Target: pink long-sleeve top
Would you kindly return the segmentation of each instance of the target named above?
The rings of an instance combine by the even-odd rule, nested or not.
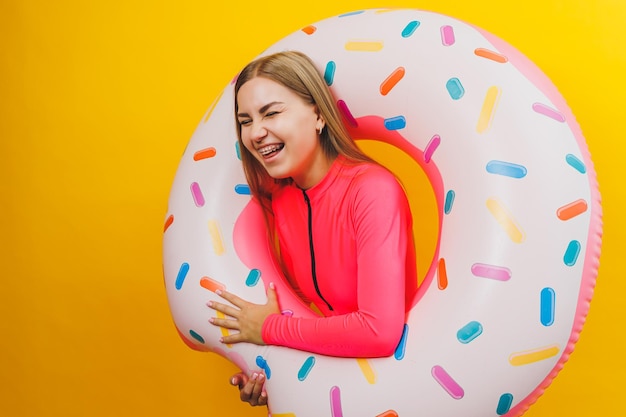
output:
[[[411,212],[404,190],[393,175],[382,167],[369,163],[352,163],[339,155],[321,182],[309,189],[303,190],[294,185],[282,188],[274,194],[272,204],[281,257],[292,285],[305,302],[311,302],[324,314],[318,318],[297,318],[276,314],[269,316],[263,324],[262,337],[266,344],[279,345],[321,354],[344,357],[379,357],[392,355],[402,335],[407,311],[417,288],[417,281]]]

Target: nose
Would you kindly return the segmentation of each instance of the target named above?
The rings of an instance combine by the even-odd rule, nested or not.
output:
[[[267,130],[263,123],[256,123],[252,126],[251,133],[251,139],[254,141],[259,142],[263,140],[267,135]]]

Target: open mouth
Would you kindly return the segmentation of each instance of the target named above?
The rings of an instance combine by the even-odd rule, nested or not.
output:
[[[262,157],[267,158],[271,157],[279,152],[284,148],[284,144],[273,144],[262,148],[258,150],[258,152]]]

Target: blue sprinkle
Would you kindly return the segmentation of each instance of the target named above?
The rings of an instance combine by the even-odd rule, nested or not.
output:
[[[261,276],[261,271],[257,269],[252,269],[248,275],[246,279],[245,283],[248,287],[252,287],[257,285]]]
[[[524,166],[512,163],[501,161],[493,160],[488,162],[486,168],[487,172],[494,174],[506,176],[519,179],[525,177],[527,173],[527,170]]]
[[[257,366],[263,370],[268,380],[271,378],[271,370],[267,362],[261,355],[257,356],[256,361]]]
[[[543,326],[550,326],[554,323],[555,311],[555,291],[551,288],[547,287],[542,289],[540,297],[540,320]]]
[[[565,265],[569,266],[573,266],[575,265],[581,250],[581,243],[575,240],[573,240],[569,243],[563,258]]]
[[[420,21],[412,21],[407,24],[407,26],[403,29],[402,33],[402,37],[406,38],[411,36],[420,25]]]
[[[189,335],[190,333],[191,337],[203,344],[205,343],[205,341],[203,337],[194,331],[193,330],[189,330]]]
[[[452,78],[446,82],[446,88],[452,99],[457,100],[463,97],[463,96],[465,92],[464,88],[458,78]]]
[[[472,341],[483,333],[483,327],[480,322],[475,321],[471,321],[463,327],[457,331],[457,338],[461,343],[466,344]]]
[[[579,172],[583,174],[586,173],[586,167],[584,163],[578,158],[572,154],[568,154],[567,156],[566,154],[566,162],[575,169]]]
[[[513,395],[509,393],[504,393],[506,394],[502,394],[499,400],[497,407],[496,413],[499,415],[504,415],[509,412],[513,401]]]
[[[250,195],[251,193],[249,185],[245,184],[237,184],[234,189],[237,194],[244,195]]]
[[[235,142],[236,154],[238,159],[241,160],[241,155],[239,141]]]
[[[327,85],[330,86],[333,84],[335,72],[336,70],[336,63],[333,61],[329,61],[326,66],[324,74],[324,78]]]
[[[408,331],[409,329],[408,324],[404,324],[403,331],[400,342],[399,343],[394,352],[394,356],[396,360],[401,360],[404,358],[406,349],[406,342],[408,335]]]
[[[311,356],[309,356],[305,361],[301,367],[298,372],[298,378],[300,381],[304,381],[307,377],[311,370],[315,364],[315,357]]]
[[[180,268],[175,282],[175,287],[178,291],[179,290],[181,289],[186,277],[190,267],[188,263],[183,263]]]
[[[395,116],[397,117],[388,118],[384,120],[384,124],[386,129],[389,130],[398,130],[403,128],[406,127],[406,120],[404,116]]]
[[[444,206],[444,213],[448,215],[451,211],[455,197],[455,193],[453,190],[449,190],[446,195]]]
[[[364,13],[364,10],[360,10],[360,11],[349,12],[344,14],[339,15],[338,17],[341,18],[356,15],[363,13]]]

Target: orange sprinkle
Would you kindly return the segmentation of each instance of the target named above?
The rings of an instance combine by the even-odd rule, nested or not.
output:
[[[444,258],[440,258],[438,264],[438,286],[440,290],[442,290],[446,289],[448,285],[448,281],[446,267]]]
[[[196,152],[195,152],[193,157],[194,161],[198,161],[200,160],[214,157],[216,154],[216,152],[215,148],[212,147],[208,148],[202,149]]]
[[[164,229],[163,232],[165,233],[170,226],[171,226],[174,221],[174,217],[173,215],[169,215],[166,220],[164,225]]]
[[[477,56],[488,59],[492,60],[499,63],[504,63],[508,62],[508,58],[505,56],[496,52],[483,48],[478,48],[474,51]]]
[[[316,30],[316,27],[312,25],[310,25],[305,27],[301,30],[304,32],[308,35],[309,35],[313,34]]]
[[[564,221],[572,218],[587,211],[587,204],[585,200],[581,199],[578,200],[561,207],[557,211],[557,216],[559,219]]]
[[[376,417],[398,417],[398,415],[396,411],[392,410],[389,410],[377,415]]]
[[[225,290],[225,285],[208,277],[204,276],[206,277],[201,278],[200,283],[201,287],[202,287],[210,291],[214,292],[219,289],[220,290]]]
[[[404,77],[405,73],[405,69],[402,67],[398,67],[384,80],[380,87],[380,91],[383,96],[388,94],[391,89]]]

